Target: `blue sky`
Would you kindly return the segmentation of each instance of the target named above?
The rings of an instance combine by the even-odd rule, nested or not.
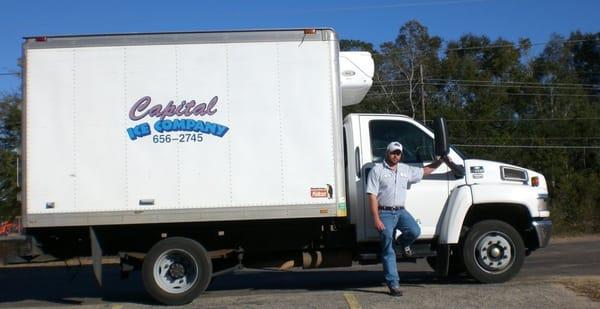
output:
[[[0,0],[0,93],[8,93],[17,90],[20,84],[16,77],[1,74],[17,70],[16,64],[21,52],[22,36],[47,35],[210,30],[261,28],[282,28],[320,26],[334,27],[342,39],[356,39],[372,42],[377,46],[383,42],[395,39],[399,28],[408,20],[415,19],[427,26],[431,34],[441,36],[445,41],[459,38],[464,33],[484,34],[494,39],[500,37],[513,40],[526,36],[534,42],[546,42],[552,33],[567,35],[572,31],[600,32],[600,0],[548,0],[544,1],[520,0],[386,0],[370,1],[344,0],[299,1],[189,0],[155,1],[147,0],[104,0],[100,1],[68,0]],[[537,46],[532,52],[537,52],[544,46]]]

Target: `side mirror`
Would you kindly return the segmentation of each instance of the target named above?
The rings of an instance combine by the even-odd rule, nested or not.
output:
[[[449,148],[448,131],[445,119],[440,117],[436,117],[433,122],[433,127],[435,138],[435,156],[446,156],[449,152]]]

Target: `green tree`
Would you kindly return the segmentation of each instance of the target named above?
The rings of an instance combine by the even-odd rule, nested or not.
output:
[[[435,75],[439,65],[438,53],[441,46],[441,38],[429,35],[427,28],[414,19],[402,25],[395,41],[386,42],[381,45],[381,62],[378,67],[378,92],[387,99],[393,108],[386,112],[407,112],[413,117],[417,116],[419,100],[426,93],[420,82],[426,76]],[[420,74],[423,67],[423,75]]]
[[[20,213],[20,204],[16,197],[19,191],[17,183],[17,158],[20,144],[21,120],[21,99],[16,95],[7,95],[0,99],[0,220],[9,219]]]
[[[340,50],[343,51],[366,51],[371,53],[372,54],[377,54],[377,52],[374,48],[372,43],[367,42],[359,40],[345,40],[343,39],[339,41],[340,46]]]

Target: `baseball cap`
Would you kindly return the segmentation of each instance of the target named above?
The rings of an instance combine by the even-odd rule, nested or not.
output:
[[[387,154],[388,153],[399,150],[400,151],[402,152],[403,151],[403,147],[402,144],[396,141],[389,143],[386,149]]]

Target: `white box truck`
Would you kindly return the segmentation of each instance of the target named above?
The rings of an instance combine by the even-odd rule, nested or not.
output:
[[[449,146],[444,121],[437,122],[435,140],[433,131],[409,117],[399,115],[351,114],[342,120],[342,106],[359,103],[371,85],[374,66],[369,52],[340,52],[336,32],[325,29],[305,29],[35,37],[26,38],[23,46],[24,92],[22,159],[23,223],[32,246],[27,258],[92,255],[97,279],[101,283],[101,256],[120,255],[123,276],[132,270],[141,269],[144,286],[152,297],[165,304],[183,304],[191,301],[207,288],[211,277],[247,265],[326,267],[378,262],[379,244],[364,192],[367,175],[374,162],[381,162],[386,144],[397,139],[405,146],[404,162],[421,167],[440,155],[451,157],[454,166],[444,166],[410,187],[406,206],[421,226],[422,234],[414,247],[416,257],[424,257],[441,276],[464,272],[483,282],[505,282],[519,271],[525,255],[547,244],[551,228],[546,202],[548,194],[544,176],[524,168],[495,162],[465,159],[455,148]]]

